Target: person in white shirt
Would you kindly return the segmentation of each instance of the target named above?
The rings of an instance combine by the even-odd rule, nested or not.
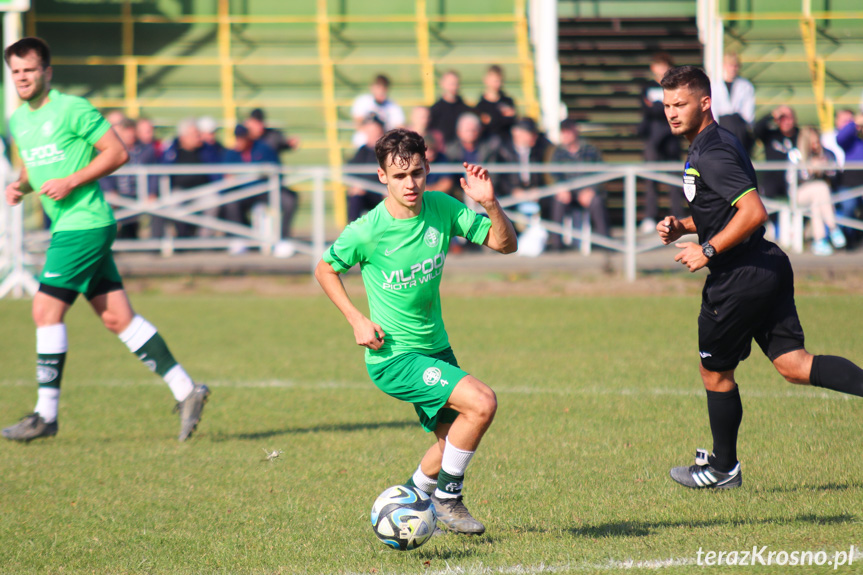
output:
[[[714,117],[719,125],[729,130],[740,140],[747,152],[751,152],[754,141],[751,131],[751,127],[755,119],[755,89],[751,82],[739,76],[740,62],[736,53],[726,53],[723,59],[722,81],[712,80],[711,85],[712,108]]]
[[[351,113],[357,129],[352,138],[353,145],[358,148],[366,144],[366,136],[360,128],[366,118],[373,114],[384,122],[385,132],[405,125],[405,116],[401,107],[389,98],[389,91],[390,81],[386,75],[377,75],[370,86],[370,93],[360,95],[353,102]]]

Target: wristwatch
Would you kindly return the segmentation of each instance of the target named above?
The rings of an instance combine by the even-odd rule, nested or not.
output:
[[[716,251],[714,247],[708,241],[701,244],[703,254],[706,258],[710,259],[716,255]]]

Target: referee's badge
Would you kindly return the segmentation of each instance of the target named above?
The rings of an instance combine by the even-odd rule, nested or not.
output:
[[[684,194],[688,202],[692,202],[696,194],[695,176],[685,174],[683,177],[683,188]]]

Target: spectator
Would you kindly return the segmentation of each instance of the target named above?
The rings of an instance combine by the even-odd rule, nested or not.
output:
[[[462,114],[473,111],[462,99],[459,93],[460,87],[460,78],[457,72],[451,70],[446,72],[441,76],[439,85],[441,92],[441,97],[431,108],[431,116],[428,129],[439,131],[443,136],[446,145],[456,140],[456,125],[459,118]]]
[[[726,53],[723,59],[723,76],[722,81],[712,80],[711,84],[712,100],[712,110],[717,122],[721,126],[732,132],[740,141],[749,154],[754,143],[751,127],[755,119],[755,91],[752,83],[738,75],[740,67],[739,57],[734,53]]]
[[[609,236],[609,227],[605,192],[602,186],[592,186],[575,190],[564,190],[558,193],[552,207],[552,219],[556,222],[561,223],[567,211],[580,208],[587,211],[590,217],[591,227],[598,235]],[[560,127],[560,146],[555,149],[551,159],[552,163],[570,164],[597,163],[602,161],[600,152],[593,146],[580,140],[578,126],[574,120],[564,120]],[[569,180],[589,174],[570,174],[555,174],[556,181]]]
[[[235,144],[233,149],[226,150],[224,158],[225,163],[236,164],[280,164],[278,154],[262,139],[253,139],[250,131],[245,124],[239,124],[234,128]],[[281,240],[275,247],[274,254],[278,256],[282,253],[285,258],[293,254],[292,246],[288,240],[291,235],[291,227],[297,204],[298,198],[296,192],[284,187],[280,187],[281,215]],[[257,204],[266,204],[269,198],[262,194],[231,203],[223,206],[223,217],[232,222],[248,225],[252,222],[249,214]],[[244,250],[238,248],[239,244],[235,244],[231,249],[232,253],[239,253]],[[246,185],[256,185],[267,180],[262,179]]]
[[[299,138],[293,137],[286,137],[283,131],[267,126],[265,113],[261,108],[253,109],[244,123],[245,127],[249,130],[250,137],[254,140],[262,139],[266,144],[278,154],[284,151],[294,150],[298,147],[300,142]]]
[[[124,112],[118,109],[113,109],[106,113],[104,117],[113,128],[121,124],[127,117]]]
[[[475,109],[483,125],[482,139],[493,138],[506,141],[510,135],[510,130],[516,119],[516,112],[514,100],[502,91],[503,79],[503,72],[500,66],[494,65],[489,68],[484,76],[484,83],[485,89]]]
[[[162,163],[174,165],[198,165],[203,164],[204,160],[201,153],[203,145],[200,132],[194,119],[181,120],[177,127],[177,137],[165,152],[162,158]],[[205,185],[211,181],[211,177],[206,174],[183,174],[171,176],[171,190],[187,190]],[[184,222],[175,222],[176,237],[194,237],[198,227]],[[154,218],[153,227],[153,237],[161,237],[163,233],[163,220]]]
[[[371,84],[369,93],[360,95],[354,100],[351,112],[356,128],[352,141],[353,145],[358,148],[366,144],[366,135],[362,129],[362,124],[370,114],[375,114],[384,124],[385,132],[405,125],[405,116],[401,106],[389,99],[389,92],[390,82],[388,77],[382,74],[375,77]]]
[[[461,115],[458,119],[455,140],[444,146],[445,154],[452,162],[484,165],[495,162],[499,146],[499,140],[481,140],[482,126],[479,117],[470,112]]]
[[[789,160],[789,153],[795,148],[799,135],[799,130],[796,124],[796,118],[793,110],[787,106],[783,105],[776,108],[769,114],[760,119],[754,126],[754,135],[764,145],[765,157],[767,161],[785,162]],[[788,184],[785,172],[781,171],[768,171],[758,175],[761,192],[767,198],[782,198],[787,197],[787,188]]]
[[[840,109],[835,113],[833,130],[823,132],[821,138],[822,146],[833,153],[839,166],[843,168],[845,161],[845,153],[841,146],[837,143],[837,135],[840,130],[850,122],[854,122],[854,111],[847,109]]]
[[[365,142],[347,164],[378,164],[375,152],[375,144],[384,134],[384,122],[374,114],[370,114],[362,123],[360,127],[365,138]],[[349,186],[348,191],[348,219],[350,223],[359,218],[362,214],[371,210],[383,200],[383,196],[376,192],[369,191],[359,186]],[[376,170],[373,174],[357,176],[375,183],[379,183]]]
[[[544,137],[540,135],[535,121],[530,118],[522,118],[511,127],[511,140],[502,146],[499,151],[499,162],[510,164],[518,164],[522,167],[518,173],[501,174],[498,196],[505,196],[524,197],[539,188],[551,184],[552,180],[549,174],[535,172],[531,172],[529,164],[548,163],[554,150],[554,146]],[[548,220],[551,216],[551,207],[554,200],[551,196],[539,201],[542,211],[542,216]]]
[[[410,121],[408,129],[415,132],[424,137],[428,136],[428,130],[431,112],[429,107],[423,106],[416,106],[411,110]]]
[[[791,152],[789,159],[814,165],[798,172],[797,204],[801,206],[810,207],[813,239],[812,250],[815,255],[824,256],[831,255],[834,248],[842,248],[846,246],[846,239],[836,223],[834,207],[831,201],[831,184],[836,180],[836,171],[828,169],[827,165],[836,163],[835,157],[830,151],[823,149],[817,129],[810,127],[805,127],[800,131],[797,149]],[[825,233],[825,224],[829,230],[829,242]]]
[[[863,138],[861,138],[861,130],[863,130],[863,113],[859,113],[850,121],[846,120],[846,124],[841,127],[837,124],[838,131],[836,135],[837,142],[844,152],[845,162],[863,162]],[[863,199],[857,197],[838,203],[838,210],[842,216],[851,218],[862,219]],[[839,188],[840,192],[863,186],[863,170],[857,169],[853,170],[845,169],[842,174]],[[850,244],[857,245],[861,239],[861,232],[853,228],[845,228],[845,232],[849,235]]]
[[[663,90],[659,83],[663,76],[673,65],[671,55],[661,52],[653,55],[650,61],[650,68],[653,78],[644,87],[642,93],[642,109],[643,117],[638,129],[638,135],[645,140],[644,160],[648,162],[679,161],[681,152],[680,140],[672,134],[665,115],[663,101]],[[658,195],[658,187],[655,181],[647,180],[645,184],[646,191],[644,219],[641,224],[641,233],[653,233],[659,216]],[[682,190],[675,188],[669,191],[672,215],[681,220],[684,216],[683,197]]]
[[[152,121],[146,118],[139,118],[136,123],[136,132],[138,142],[145,146],[152,146],[158,160],[161,161],[165,149],[162,141],[155,137],[155,129]]]
[[[124,117],[114,128],[129,153],[129,160],[126,165],[141,165],[158,163],[153,145],[146,146],[137,141],[136,121]],[[154,175],[147,177],[147,187],[142,198],[138,192],[138,179],[137,175],[110,175],[100,180],[100,186],[104,192],[114,192],[121,196],[137,200],[145,200],[157,196],[157,179]],[[140,233],[139,218],[135,218],[118,223],[118,230],[117,239],[137,239]]]
[[[197,125],[201,135],[202,141],[202,147],[201,154],[204,159],[205,163],[222,163],[226,151],[223,145],[216,137],[215,131],[219,128],[216,120],[208,116],[204,116],[198,120]]]
[[[442,137],[435,133],[431,133],[425,138],[426,144],[426,159],[430,167],[430,171],[426,178],[426,189],[431,189],[452,195],[456,190],[455,183],[459,176],[446,172],[439,172],[436,167],[442,164],[448,164],[453,163],[443,151]]]

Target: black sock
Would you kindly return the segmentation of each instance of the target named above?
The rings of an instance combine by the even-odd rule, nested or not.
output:
[[[825,355],[815,355],[813,361],[810,376],[811,385],[863,397],[863,369],[846,359],[841,357]]]
[[[713,452],[714,456],[711,461],[711,465],[719,471],[727,472],[734,468],[737,463],[736,445],[738,432],[742,417],[742,405],[739,390],[736,386],[733,390],[726,392],[707,391],[707,399],[710,424],[713,437]]]

